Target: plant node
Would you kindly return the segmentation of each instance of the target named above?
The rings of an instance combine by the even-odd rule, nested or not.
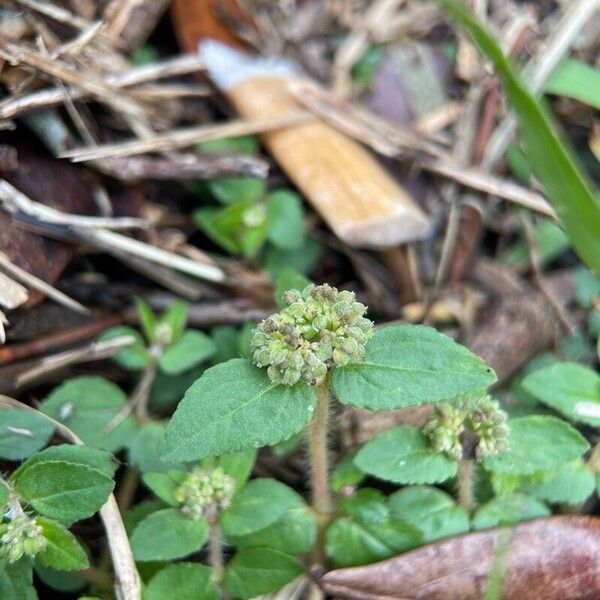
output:
[[[232,477],[224,473],[220,467],[214,468],[197,466],[189,473],[175,492],[176,499],[182,503],[181,511],[192,520],[199,520],[205,518],[211,519],[218,513],[230,506],[235,490],[235,482]]]
[[[16,562],[24,555],[34,557],[46,547],[48,541],[44,538],[42,528],[38,523],[36,519],[23,514],[14,518],[7,524],[3,525],[4,532],[1,537],[0,558],[6,560],[10,563]]]
[[[366,342],[372,334],[373,323],[364,317],[367,308],[356,300],[353,292],[338,290],[326,284],[318,286],[310,284],[303,291],[289,290],[283,294],[283,300],[287,307],[263,321],[254,330],[250,343],[254,363],[260,367],[268,367],[268,376],[274,384],[295,385],[300,379],[312,385],[320,383],[324,380],[330,368],[334,366],[343,366],[352,361],[359,361],[364,357]]]

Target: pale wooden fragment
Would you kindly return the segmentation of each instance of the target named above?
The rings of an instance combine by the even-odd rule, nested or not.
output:
[[[352,246],[372,248],[384,248],[423,238],[427,233],[429,225],[427,217],[404,190],[362,146],[323,122],[309,122],[263,133],[261,137],[267,148],[290,178],[340,239]],[[243,117],[250,120],[286,114],[298,110],[298,105],[288,90],[289,81],[286,77],[261,75],[239,81],[226,90],[227,95]]]

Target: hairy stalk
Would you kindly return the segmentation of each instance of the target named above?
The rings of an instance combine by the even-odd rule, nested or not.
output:
[[[324,535],[332,514],[332,501],[330,491],[328,464],[328,436],[330,396],[329,389],[329,381],[327,377],[323,382],[314,386],[317,398],[315,414],[309,426],[308,448],[312,491],[312,507],[316,515],[318,531],[317,538],[312,558],[315,563],[324,564]]]
[[[475,461],[472,459],[463,459],[459,461],[457,482],[458,488],[458,497],[460,505],[463,506],[470,514],[476,507],[476,502],[474,492],[474,473]]]
[[[228,597],[223,588],[224,572],[224,563],[222,543],[222,537],[219,523],[216,516],[208,518],[210,530],[208,547],[209,557],[209,563],[213,572],[213,579],[220,591],[221,598],[225,599]]]

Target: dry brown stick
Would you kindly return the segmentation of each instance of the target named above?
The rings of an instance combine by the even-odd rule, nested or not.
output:
[[[127,88],[160,79],[193,73],[204,67],[198,56],[192,55],[184,55],[140,67],[136,67],[126,71],[104,76],[105,85],[117,88]],[[31,111],[46,108],[60,104],[64,98],[62,90],[55,88],[36,91],[17,98],[9,97],[0,103],[0,119],[6,119],[16,117]],[[78,87],[70,86],[66,88],[68,96],[73,100],[85,99],[91,97],[88,92]]]
[[[161,180],[171,180],[208,179],[216,177],[231,177],[240,176],[265,178],[268,170],[268,164],[263,160],[250,156],[238,155],[224,156],[205,153],[201,154],[171,154],[169,158],[161,159],[146,157],[127,157],[105,158],[96,162],[95,167],[104,173],[125,182],[130,182],[148,179]]]
[[[77,29],[83,30],[90,26],[90,22],[83,18],[61,7],[46,1],[36,0],[12,0],[17,3],[63,24],[69,25]]]
[[[530,90],[535,94],[540,93],[549,76],[569,49],[585,25],[600,8],[600,0],[578,0],[571,3],[558,25],[552,28],[553,33],[545,41],[541,48],[540,54],[532,59],[523,71],[528,74],[527,80]],[[498,125],[491,138],[486,150],[482,163],[487,169],[493,169],[502,158],[514,134],[517,124],[514,114],[511,113]]]
[[[96,97],[100,101],[106,104],[129,121],[130,126],[136,135],[145,139],[154,135],[145,122],[146,118],[144,112],[137,102],[127,97],[125,93],[116,93],[116,89],[108,84],[100,77],[89,71],[84,74],[71,68],[62,61],[55,58],[50,59],[26,47],[11,43],[6,43],[1,52],[10,62],[15,64],[24,63],[46,74],[59,79],[64,82],[80,87]]]
[[[104,17],[107,24],[106,35],[111,39],[121,48],[128,52],[135,50],[144,42],[153,30],[170,3],[170,0],[112,0],[105,10]]]
[[[118,600],[141,600],[141,581],[135,563],[125,527],[114,495],[111,493],[99,513],[105,529],[112,560],[113,568],[115,575],[115,592]],[[82,440],[73,432],[63,424],[49,416],[25,404],[4,395],[0,395],[0,404],[6,407],[25,410],[39,414],[52,423],[59,435],[69,442],[76,445],[84,445]]]
[[[127,335],[104,341],[96,341],[82,347],[62,352],[51,356],[45,357],[35,366],[20,373],[16,378],[16,387],[19,387],[50,373],[69,365],[98,360],[111,357],[121,349],[134,343],[135,339],[131,336]]]
[[[25,285],[38,291],[51,298],[58,303],[78,312],[84,314],[89,314],[89,309],[43,280],[31,274],[12,263],[4,253],[0,252],[0,270],[5,272]]]
[[[253,134],[264,132],[315,120],[315,116],[306,111],[295,111],[284,115],[248,120],[233,120],[223,124],[207,125],[173,130],[167,133],[155,135],[153,139],[147,140],[131,140],[119,143],[102,145],[95,148],[82,148],[63,152],[59,158],[71,158],[74,162],[78,162],[110,157],[120,157],[146,153],[163,151],[187,147],[200,142],[228,137]]]
[[[35,356],[54,349],[64,347],[85,340],[92,338],[108,328],[121,323],[123,319],[120,315],[113,315],[81,325],[77,327],[56,333],[46,335],[43,337],[24,342],[7,345],[0,348],[0,365]]]

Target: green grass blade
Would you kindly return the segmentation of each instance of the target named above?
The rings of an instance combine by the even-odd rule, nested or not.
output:
[[[600,200],[584,176],[571,153],[559,136],[553,119],[543,104],[531,94],[492,36],[465,7],[460,0],[439,0],[442,6],[466,29],[481,52],[493,63],[502,80],[504,89],[518,119],[522,138],[530,164],[543,186],[549,199],[553,204],[576,252],[591,269],[600,275]]]
[[[600,110],[600,69],[596,68],[577,60],[570,59],[564,62],[555,69],[545,87],[545,93],[572,98]]]

